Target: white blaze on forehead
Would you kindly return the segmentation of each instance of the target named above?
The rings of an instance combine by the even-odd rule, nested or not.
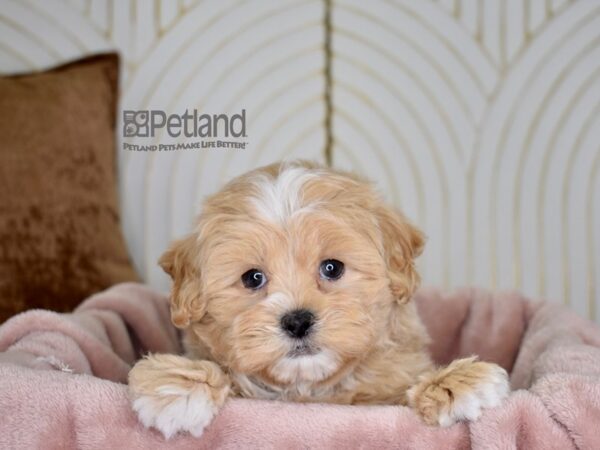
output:
[[[290,166],[283,166],[276,179],[265,175],[258,176],[255,182],[259,194],[253,197],[253,202],[259,214],[268,220],[275,222],[283,222],[307,206],[302,204],[302,190],[305,184],[310,180],[318,176],[318,171],[299,166],[288,165]]]

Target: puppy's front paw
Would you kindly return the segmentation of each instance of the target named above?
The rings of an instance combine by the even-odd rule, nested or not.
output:
[[[196,361],[175,355],[163,354],[150,355],[136,363],[129,374],[129,389],[133,399],[133,408],[137,413],[140,420],[146,427],[155,427],[168,439],[179,431],[186,431],[197,437],[201,435],[205,427],[210,423],[229,393],[230,381],[217,364],[209,361]]]
[[[448,366],[437,371],[424,375],[417,384],[408,391],[409,405],[416,410],[426,423],[433,425],[449,426],[460,420],[475,420],[479,418],[483,409],[497,406],[508,395],[510,388],[506,371],[496,364],[477,361],[475,357],[471,357],[454,361]]]

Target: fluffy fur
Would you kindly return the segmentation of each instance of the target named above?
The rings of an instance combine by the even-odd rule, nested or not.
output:
[[[167,438],[181,429],[199,435],[228,395],[308,402],[326,402],[346,404],[410,404],[428,424],[448,425],[463,419],[475,420],[483,408],[497,405],[508,393],[507,373],[498,366],[469,358],[435,369],[426,350],[429,339],[410,299],[420,280],[413,262],[423,249],[424,237],[404,216],[386,206],[371,185],[354,176],[303,162],[273,165],[253,171],[230,182],[222,191],[207,200],[194,232],[172,245],[159,262],[172,279],[171,314],[173,323],[184,331],[188,359],[171,355],[149,355],[131,370],[129,381],[136,411],[144,425],[157,427]],[[286,336],[279,323],[285,313],[300,308],[311,310],[316,319],[312,332],[300,341]],[[332,281],[319,277],[319,264],[328,258],[343,261],[345,268],[342,278]],[[269,279],[264,287],[254,290],[244,287],[240,276],[254,267],[263,271]],[[306,351],[299,355],[295,352],[299,345]]]

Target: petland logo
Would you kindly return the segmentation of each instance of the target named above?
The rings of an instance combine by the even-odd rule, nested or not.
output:
[[[239,138],[246,138],[246,110],[244,109],[238,114],[229,115],[225,114],[199,114],[196,109],[190,112],[186,109],[183,114],[167,114],[161,110],[123,110],[123,138],[154,138],[159,131],[164,130],[170,138],[203,138],[203,141],[168,144],[137,145],[124,143],[123,149],[137,151],[156,151],[199,148],[246,148],[246,142],[239,142]],[[233,138],[238,140],[232,141],[225,141],[221,138]]]

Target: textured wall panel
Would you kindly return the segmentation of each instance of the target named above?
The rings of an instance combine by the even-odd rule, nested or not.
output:
[[[149,283],[165,288],[168,281],[155,262],[171,240],[188,232],[204,196],[213,192],[228,179],[253,167],[285,158],[303,157],[322,161],[324,108],[323,103],[323,3],[318,1],[261,1],[249,2],[225,0],[191,1],[14,1],[0,3],[0,69],[4,74],[42,68],[93,52],[117,48],[124,61],[121,108],[126,109],[161,109],[169,113],[182,113],[195,108],[202,112],[235,114],[246,108],[248,145],[244,150],[202,150],[165,153],[135,153],[119,151],[120,181],[125,234],[137,268]],[[158,134],[154,139],[144,138],[128,139],[132,144],[171,143],[178,141]]]
[[[4,0],[0,5],[0,71],[10,73],[45,67],[93,52],[117,48],[123,56],[122,108],[129,109],[157,108],[179,113],[192,108],[212,113],[234,113],[246,108],[249,146],[244,150],[195,150],[161,154],[118,152],[125,233],[137,267],[151,284],[165,288],[168,282],[154,263],[170,240],[188,231],[202,199],[229,178],[250,168],[286,157],[302,157],[324,161],[330,158],[335,166],[356,170],[376,181],[384,194],[424,228],[430,239],[420,264],[426,283],[452,286],[473,283],[493,287],[514,287],[570,304],[577,312],[595,319],[600,295],[600,2],[593,0],[442,0],[436,1],[284,0],[172,0]],[[326,152],[326,73],[330,73],[332,147]],[[325,52],[325,31],[330,30],[331,53]],[[327,27],[324,13],[329,6],[332,18]],[[154,142],[173,142],[160,134]]]
[[[598,169],[600,153],[600,3],[595,1],[443,1],[437,2],[340,0],[333,3],[334,164],[362,172],[376,180],[384,191],[426,230],[430,240],[421,263],[427,282],[450,286],[473,283],[500,288],[519,288],[532,295],[542,295],[569,304],[580,313],[596,319],[596,305],[599,301],[598,261],[600,257]]]

